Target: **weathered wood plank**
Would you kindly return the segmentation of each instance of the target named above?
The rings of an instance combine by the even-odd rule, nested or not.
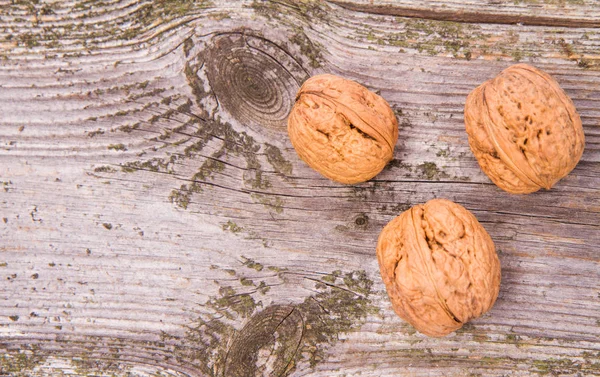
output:
[[[445,2],[318,2],[314,1],[160,2],[134,1],[0,2],[0,240],[0,375],[56,375],[241,376],[258,375],[331,376],[600,375],[600,140],[598,7],[593,1]],[[503,274],[500,296],[492,312],[444,339],[427,339],[393,314],[380,279],[374,249],[382,225],[405,209],[435,197],[450,198],[474,212],[492,236],[499,251]],[[575,102],[584,123],[586,150],[578,167],[552,190],[525,196],[508,195],[494,186],[481,172],[468,147],[461,113],[468,91],[515,61],[530,62],[554,75]],[[401,131],[393,162],[371,182],[353,186],[340,185],[322,178],[298,159],[286,135],[286,117],[300,84],[310,75],[327,71],[357,80],[385,96],[397,113]],[[514,26],[519,17],[534,21]]]

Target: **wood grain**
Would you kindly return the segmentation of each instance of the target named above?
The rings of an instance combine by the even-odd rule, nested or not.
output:
[[[100,375],[135,376],[459,376],[600,375],[600,75],[599,6],[592,0],[462,1],[335,1],[112,1],[0,1],[0,376]],[[499,299],[488,314],[443,339],[429,339],[395,316],[387,299],[375,256],[376,238],[385,224],[408,207],[436,197],[454,200],[473,212],[494,239],[502,263],[502,281]],[[553,189],[524,196],[509,195],[494,186],[480,170],[469,149],[462,116],[465,98],[473,88],[517,61],[528,62],[552,74],[572,98],[582,118],[587,146],[578,167]],[[286,117],[300,84],[314,73],[334,73],[362,83],[388,100],[397,115],[401,130],[393,161],[374,180],[358,185],[340,185],[321,177],[298,159],[286,135]]]

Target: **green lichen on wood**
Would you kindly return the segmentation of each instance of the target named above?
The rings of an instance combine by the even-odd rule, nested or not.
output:
[[[204,375],[212,377],[221,377],[230,341],[234,337],[236,330],[233,325],[235,321],[239,321],[249,317],[261,304],[256,302],[250,293],[239,292],[234,286],[220,286],[217,295],[209,300],[204,306],[215,313],[204,315],[191,324],[183,337],[163,333],[161,339],[171,350],[172,357],[179,363],[194,366],[200,370]]]
[[[280,149],[268,143],[264,143],[264,152],[266,155],[268,161],[277,173],[284,174],[282,175],[288,176],[292,174],[292,164],[287,160],[283,157]]]
[[[263,281],[261,281],[259,285],[257,287],[257,291],[263,295],[265,295],[269,292],[271,288]]]
[[[472,54],[471,47],[486,36],[481,32],[481,28],[477,25],[466,25],[458,22],[397,18],[396,21],[402,24],[404,30],[390,33],[383,31],[378,31],[367,29],[358,30],[366,40],[375,44],[385,46],[395,46],[403,49],[413,49],[421,53],[425,52],[429,55],[449,54],[456,58],[462,58],[470,60]]]
[[[197,181],[205,181],[213,178],[216,174],[221,172],[225,169],[225,165],[222,161],[215,159],[206,159],[201,166],[197,173],[192,176],[192,180]]]
[[[121,126],[118,127],[118,130],[122,132],[129,133],[133,132],[135,130],[139,129],[141,124],[138,122],[135,123],[130,125],[131,124],[128,124]]]
[[[71,362],[77,375],[83,377],[95,377],[99,375],[115,377],[120,376],[131,376],[131,365],[118,362],[119,356],[119,352],[114,352],[111,356],[111,360],[101,360],[85,355],[81,355],[84,357],[75,357],[71,359]]]
[[[0,355],[0,375],[7,375],[13,377],[26,377],[30,376],[35,367],[42,365],[47,358],[36,355],[34,351],[25,350],[14,354],[8,353]]]
[[[155,140],[165,147],[183,149],[181,153],[169,151],[167,157],[152,157],[146,160],[130,161],[121,165],[124,172],[133,172],[140,170],[172,174],[177,174],[176,167],[185,160],[201,158],[203,160],[196,172],[177,188],[171,191],[169,198],[172,203],[183,209],[187,209],[192,202],[193,196],[202,193],[207,186],[211,188],[211,181],[221,174],[225,174],[226,170],[240,168],[234,174],[241,172],[244,186],[252,189],[248,193],[254,201],[277,213],[282,213],[284,203],[280,197],[273,197],[265,192],[273,186],[267,174],[263,169],[264,159],[272,166],[276,173],[291,174],[291,163],[285,159],[278,148],[268,143],[261,144],[245,132],[239,132],[229,123],[223,121],[205,101],[212,98],[212,94],[205,89],[205,83],[202,78],[203,61],[199,60],[200,54],[185,65],[184,73],[192,90],[195,102],[183,97],[169,99],[161,102],[161,114],[155,114],[149,123],[158,122],[175,114],[189,118],[174,128],[167,129]],[[227,163],[234,158],[243,161],[246,166]],[[208,144],[213,148],[209,155],[204,154]],[[176,135],[185,135],[185,139],[173,140]],[[148,153],[154,153],[156,149]]]
[[[561,37],[555,38],[553,44],[559,47],[562,53],[569,60],[577,64],[578,67],[585,69],[596,70],[600,70],[600,59],[598,59],[597,54],[593,51],[589,51],[585,44],[584,40],[589,39],[586,33],[580,40],[574,40],[568,41]]]
[[[336,279],[331,285],[315,284],[318,293],[309,297],[297,307],[302,314],[306,323],[302,349],[303,358],[307,359],[312,367],[316,366],[325,356],[324,350],[337,342],[340,335],[359,328],[370,314],[377,314],[379,309],[371,303],[370,297],[373,292],[372,288],[373,284],[364,271],[357,271],[344,274]]]
[[[249,7],[253,9],[255,13],[270,20],[272,19],[287,25],[296,25],[298,18],[312,24],[315,20],[328,21],[331,9],[327,3],[320,0],[282,0],[277,2],[266,0],[254,0]]]
[[[328,283],[334,283],[338,277],[340,277],[342,272],[340,271],[342,270],[336,270],[332,272],[331,273],[324,276],[320,279]]]
[[[228,220],[227,223],[226,223],[222,225],[222,229],[225,231],[228,231],[234,233],[234,234],[243,231],[243,228],[239,226],[234,222],[230,220]]]
[[[422,33],[432,37],[433,44],[424,44],[423,48],[427,50],[432,56],[439,52],[448,53],[455,57],[463,57],[470,60],[471,52],[469,48],[473,40],[477,35],[478,27],[474,25],[469,25],[467,33],[465,30],[467,26],[462,23],[447,21],[441,21],[435,22],[424,20],[409,20],[406,27],[410,30]],[[434,48],[435,44],[438,48]]]
[[[262,204],[266,208],[270,210],[274,211],[279,214],[283,213],[285,201],[278,196],[273,196],[261,194],[253,193],[252,192],[251,197],[255,202]]]
[[[110,166],[106,165],[102,166],[101,166],[94,168],[94,172],[99,173],[113,173],[117,171],[116,169]]]
[[[324,46],[316,40],[309,38],[305,31],[305,27],[309,28],[318,20],[324,22],[328,22],[331,8],[325,2],[316,0],[305,0],[297,1],[285,0],[277,2],[260,0],[254,0],[250,6],[254,11],[256,15],[275,21],[278,27],[286,26],[292,29],[293,33],[288,39],[291,45],[296,46],[300,51],[300,56],[304,58],[310,67],[314,68],[318,68],[322,66],[324,61],[323,54]]]
[[[303,29],[297,27],[295,33],[289,39],[290,42],[298,46],[302,55],[308,59],[309,65],[313,68],[317,68],[321,67],[324,61],[323,54],[324,46],[318,42],[310,39],[306,34]]]
[[[272,184],[268,178],[267,178],[261,170],[257,169],[246,177],[244,177],[244,183],[254,189],[265,190],[271,188]]]
[[[234,221],[228,220],[228,222],[221,225],[222,229],[229,232],[236,234],[244,233],[244,238],[251,240],[260,240],[264,248],[270,247],[270,242],[266,238],[262,237],[254,231],[245,228],[237,225]]]
[[[442,178],[449,178],[448,174],[440,170],[434,162],[424,162],[424,163],[417,165],[416,168],[420,173],[420,175],[428,180],[439,180]]]
[[[558,7],[564,7],[568,5],[584,5],[586,0],[513,0],[515,5],[523,4],[546,5],[550,5]]]
[[[153,172],[160,172],[173,173],[173,166],[178,157],[173,155],[166,158],[159,158],[155,157],[144,161],[134,161],[123,163],[121,166],[121,170],[128,173],[135,172],[139,170],[145,170]]]
[[[157,4],[153,6],[154,16],[160,16],[164,18],[179,17],[185,16],[197,11],[202,10],[212,4],[212,2],[201,0],[164,0],[154,4]]]
[[[521,336],[511,333],[506,335],[506,342],[509,343],[513,344],[517,347],[521,347],[523,345],[519,342],[521,342]]]
[[[524,37],[520,29],[509,27],[505,30],[494,31],[477,24],[468,24],[455,22],[397,17],[393,26],[387,19],[381,19],[377,29],[373,26],[355,27],[355,38],[366,42],[368,48],[375,48],[389,46],[398,47],[400,52],[405,53],[412,51],[433,56],[451,56],[455,58],[468,60],[481,57],[512,61],[531,61],[536,58],[542,57],[553,58],[558,54],[577,63],[581,67],[594,69],[599,67],[597,55],[586,42],[586,34],[566,43],[569,47],[565,50],[565,43],[560,43],[561,36],[566,32],[562,29],[546,32],[544,38],[555,42],[544,44],[543,50],[536,39]],[[389,23],[391,28],[386,27]]]
[[[186,17],[210,16],[207,10],[212,6],[212,2],[203,0],[167,0],[145,3],[140,6],[126,8],[126,12],[117,17],[105,17],[111,12],[109,4],[101,1],[65,2],[44,2],[33,0],[29,1],[13,1],[2,10],[4,16],[15,17],[15,21],[25,24],[21,29],[27,31],[7,33],[0,43],[14,44],[14,48],[40,49],[46,52],[46,58],[75,57],[113,41],[122,44],[135,39],[155,28],[158,19],[164,24],[179,23]],[[64,15],[67,14],[74,15],[75,19],[85,19],[91,22],[75,22],[55,24],[49,15]]]
[[[253,273],[252,278],[243,275],[243,271],[238,271],[237,280],[214,281],[219,285],[218,293],[203,305],[209,312],[190,325],[184,337],[163,334],[162,339],[172,350],[173,357],[179,362],[197,367],[206,375],[211,377],[232,376],[251,376],[260,374],[270,367],[260,363],[266,359],[258,357],[259,352],[268,352],[271,367],[275,364],[278,376],[286,376],[293,372],[300,362],[308,362],[313,368],[326,357],[325,351],[339,340],[341,334],[357,329],[363,324],[367,316],[378,312],[378,308],[371,303],[373,284],[364,271],[344,272],[336,270],[324,277],[325,284],[315,280],[313,293],[301,303],[294,305],[284,305],[272,304],[265,307],[259,299],[269,292],[274,278],[279,280],[278,285],[285,282],[286,270],[275,266],[267,266],[250,258],[242,257],[241,264]],[[257,284],[261,271],[272,280],[269,285],[263,279]],[[277,272],[276,276],[272,277],[272,272]]]
[[[380,181],[367,181],[369,182],[362,183],[358,185],[355,185],[350,188],[350,192],[351,196],[355,199],[367,201],[370,200],[375,200],[375,197],[378,197],[382,192],[386,190],[386,184]]]
[[[256,302],[251,294],[247,293],[239,293],[232,287],[229,286],[219,287],[219,295],[215,298],[211,299],[206,305],[207,307],[215,309],[218,312],[222,314],[227,318],[231,320],[237,318],[246,318],[252,314],[256,308],[262,304]]]
[[[448,157],[450,154],[450,149],[448,148],[444,149],[440,149],[436,154],[437,157]]]
[[[94,131],[87,132],[88,137],[92,138],[93,137],[104,134],[104,130],[100,129],[98,129]],[[94,120],[94,121],[98,118],[96,118],[92,120]]]
[[[542,376],[549,375],[555,376],[560,375],[572,375],[582,371],[582,367],[585,368],[584,366],[570,359],[564,358],[551,358],[543,360],[534,360],[531,366],[530,372],[535,373]]]
[[[253,269],[259,272],[263,270],[264,266],[260,263],[257,263],[255,260],[241,256],[241,257],[243,260],[243,265],[248,268]]]

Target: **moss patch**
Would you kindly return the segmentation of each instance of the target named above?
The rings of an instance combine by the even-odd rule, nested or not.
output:
[[[263,270],[264,266],[260,263],[255,262],[253,259],[245,258],[247,257],[242,256],[243,261],[243,265],[251,269],[253,269],[259,272]]]
[[[0,374],[4,374],[16,377],[22,377],[29,376],[31,371],[45,361],[44,357],[37,356],[31,352],[20,352],[22,353],[0,355]]]
[[[510,29],[502,32],[492,31],[477,24],[469,24],[447,21],[428,20],[397,17],[393,26],[387,29],[385,27],[390,21],[381,19],[377,27],[367,24],[363,27],[355,27],[355,34],[354,38],[367,44],[367,48],[374,49],[385,46],[399,47],[399,52],[405,53],[412,51],[433,56],[451,56],[455,58],[468,60],[481,57],[512,61],[530,61],[538,57],[554,58],[557,54],[577,63],[580,67],[590,69],[600,69],[600,64],[596,53],[591,46],[585,43],[586,35],[570,41],[563,39],[564,30],[546,31],[544,38],[554,42],[544,44],[544,49],[540,48],[537,39],[527,38],[522,35],[518,29]]]
[[[225,231],[228,231],[234,233],[234,234],[243,231],[243,228],[239,226],[234,222],[230,220],[228,220],[227,223],[226,223],[222,225],[222,229]]]
[[[309,65],[313,68],[318,68],[322,66],[324,60],[323,57],[322,52],[324,48],[323,45],[316,41],[312,41],[306,34],[302,28],[296,28],[296,33],[291,37],[289,39],[290,42],[298,46],[300,50],[300,53],[308,59]]]
[[[550,5],[559,7],[563,7],[567,5],[584,5],[586,0],[513,0],[515,5],[522,4],[529,4]]]
[[[94,168],[94,172],[99,173],[113,173],[117,171],[116,169],[110,166],[104,165],[105,166],[101,166]]]
[[[160,103],[162,113],[153,116],[149,123],[157,122],[175,115],[187,117],[184,122],[179,122],[174,128],[166,129],[156,140],[159,144],[175,150],[166,152],[167,156],[127,162],[121,165],[123,172],[133,172],[141,170],[172,174],[178,174],[177,168],[183,160],[202,159],[199,168],[177,188],[171,191],[168,199],[179,208],[186,209],[191,205],[193,196],[203,193],[205,189],[212,186],[211,182],[219,175],[230,169],[234,176],[241,173],[243,185],[251,190],[243,190],[254,202],[262,204],[267,210],[282,214],[284,203],[283,198],[267,193],[273,187],[268,173],[262,169],[266,159],[276,173],[285,177],[292,173],[292,164],[284,158],[278,147],[268,143],[260,143],[245,132],[239,132],[229,123],[222,121],[208,103],[213,99],[212,94],[205,89],[202,53],[192,58],[185,68],[184,73],[192,90],[195,101],[182,97],[169,99]],[[211,153],[205,152],[210,143]],[[235,158],[235,164],[227,162]]]
[[[265,142],[264,147],[264,153],[266,154],[268,162],[269,162],[276,172],[287,176],[292,174],[292,164],[287,160],[283,156],[279,148]]]
[[[283,213],[284,207],[284,201],[278,196],[272,196],[252,193],[251,196],[254,201],[262,204],[266,208],[275,212],[279,214]]]
[[[324,61],[323,54],[324,46],[317,41],[310,39],[306,33],[303,25],[310,28],[317,19],[323,22],[328,22],[330,13],[330,7],[325,2],[316,0],[302,0],[298,1],[284,0],[276,2],[260,0],[254,0],[250,6],[254,10],[255,14],[268,20],[275,20],[277,26],[286,26],[290,28],[294,31],[293,35],[289,38],[290,45],[295,46],[300,50],[300,55],[310,67],[315,68],[321,67]]]
[[[127,149],[124,144],[112,144],[108,146],[107,149],[111,150],[120,151],[126,151]]]
[[[448,174],[440,170],[434,162],[424,162],[416,167],[417,171],[419,171],[421,176],[429,180],[440,180],[440,178],[449,178]]]
[[[341,335],[361,326],[369,314],[377,313],[378,309],[371,302],[373,284],[364,271],[347,272],[335,271],[314,282],[314,292],[301,303],[294,305],[273,304],[263,307],[261,298],[269,292],[270,284],[255,274],[263,272],[268,276],[276,272],[277,285],[286,281],[286,270],[273,266],[267,266],[250,258],[242,257],[241,264],[253,272],[252,279],[243,275],[243,270],[235,274],[237,281],[226,280],[228,285],[217,281],[220,287],[217,295],[209,300],[204,306],[215,313],[202,316],[190,327],[183,339],[163,334],[163,340],[168,344],[173,343],[174,357],[178,360],[196,365],[208,376],[214,377],[226,375],[231,377],[269,374],[269,370],[280,376],[288,376],[302,360],[314,367],[325,358],[325,351],[339,340]]]
[[[405,49],[413,49],[421,53],[426,53],[429,55],[445,55],[449,54],[456,58],[461,58],[470,60],[472,56],[472,48],[480,41],[486,38],[478,25],[466,25],[462,23],[447,21],[437,21],[418,19],[411,19],[397,18],[396,20],[403,25],[404,31],[389,33],[366,29],[359,31],[360,37],[369,42],[379,45],[384,45],[400,47],[403,53]]]
[[[24,23],[27,27],[22,28],[25,32],[6,35],[0,42],[13,42],[15,46],[30,49],[41,49],[46,51],[46,57],[57,57],[80,56],[85,51],[100,48],[111,41],[116,41],[123,44],[138,37],[156,27],[156,21],[161,20],[164,24],[181,22],[177,20],[187,16],[210,15],[206,10],[211,7],[212,2],[203,0],[166,0],[143,4],[138,7],[129,7],[126,12],[118,17],[104,17],[106,13],[110,12],[108,3],[100,1],[58,2],[24,1],[13,1],[3,9],[3,15],[15,17],[17,21]],[[54,14],[70,14],[76,19],[85,19],[93,22],[73,22],[65,24],[56,25],[52,19],[45,16]],[[69,40],[68,44],[63,43]],[[56,55],[51,54],[56,51]]]
[[[324,351],[331,345],[336,343],[341,335],[359,327],[363,324],[368,315],[378,313],[378,308],[372,305],[370,298],[373,292],[372,288],[373,282],[368,279],[364,271],[355,271],[343,275],[339,272],[333,274],[329,280],[333,282],[327,284],[316,282],[315,287],[318,293],[309,297],[297,308],[303,315],[306,323],[302,349],[304,356],[313,367],[325,357]]]

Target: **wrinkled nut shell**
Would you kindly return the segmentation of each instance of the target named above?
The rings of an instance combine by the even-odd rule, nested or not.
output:
[[[548,189],[565,176],[576,166],[582,155],[585,143],[581,120],[571,100],[552,77],[540,70],[525,64],[517,64],[501,72],[497,77],[482,84],[468,95],[465,107],[465,123],[471,149],[485,174],[500,188],[511,193],[531,193],[543,188]]]
[[[486,231],[472,214],[462,206],[444,199],[434,199],[423,205],[417,205],[399,215],[384,227],[378,239],[377,252],[381,275],[393,307],[397,314],[425,335],[437,337],[444,336],[462,327],[464,323],[480,316],[492,307],[499,293],[501,275],[499,262],[493,242]]]
[[[299,90],[288,120],[288,132],[292,143],[299,156],[311,167],[326,177],[338,182],[349,184],[367,181],[379,173],[393,157],[393,150],[398,137],[398,126],[396,118],[388,103],[382,98],[356,82],[328,74],[314,76],[306,81]]]

